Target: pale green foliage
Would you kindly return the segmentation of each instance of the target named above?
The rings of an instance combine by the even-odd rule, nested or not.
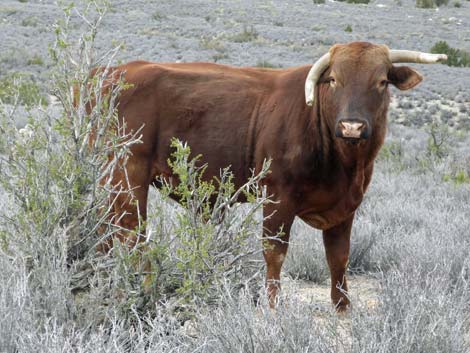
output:
[[[449,147],[448,144],[450,134],[447,126],[433,122],[427,128],[428,136],[429,134],[428,140],[427,151],[430,156],[434,156],[438,158],[443,158],[448,152]]]
[[[449,0],[416,0],[416,7],[421,8],[431,8],[443,6],[448,4]]]
[[[122,316],[134,320],[132,309],[142,314],[153,312],[155,302],[165,302],[168,312],[177,312],[179,320],[184,320],[193,315],[196,307],[202,304],[212,304],[217,301],[222,287],[231,293],[235,293],[243,288],[257,291],[261,282],[260,277],[264,265],[259,255],[263,248],[258,240],[261,233],[262,218],[255,216],[263,205],[270,202],[259,182],[268,172],[270,162],[266,162],[258,174],[253,174],[241,188],[236,188],[233,182],[233,175],[228,168],[222,169],[219,178],[211,178],[205,175],[206,165],[201,164],[201,156],[191,157],[190,146],[175,139],[170,143],[174,150],[167,162],[173,174],[170,180],[159,180],[162,185],[158,198],[150,199],[147,227],[148,240],[139,251],[115,244],[115,260],[107,272],[96,271],[95,284],[108,275],[115,279],[111,288],[121,294],[113,299]],[[147,262],[150,266],[149,272],[142,272],[140,264]],[[172,202],[170,197],[179,201],[180,206],[168,207]],[[237,201],[240,195],[250,202],[244,205]]]
[[[449,44],[445,41],[439,41],[433,45],[433,46],[430,50],[431,53],[439,53],[447,55],[447,60],[443,63],[449,66],[466,67],[470,67],[470,52],[461,49],[457,49],[449,46]],[[456,2],[458,3],[454,3],[454,6],[460,3]]]
[[[387,161],[391,165],[393,165],[393,168],[398,171],[402,170],[406,167],[403,160],[404,156],[404,152],[403,148],[402,141],[398,140],[399,141],[386,141],[380,150],[376,160],[381,161]]]
[[[258,39],[259,35],[255,28],[252,26],[248,26],[244,25],[242,31],[228,38],[234,42],[239,43],[250,42],[255,40]]]
[[[39,103],[43,105],[47,102],[45,97],[41,93],[41,91],[37,83],[27,74],[17,72],[16,73],[3,76],[0,80],[0,100],[4,103],[15,105],[15,104],[19,104],[27,106],[32,106]]]
[[[24,304],[12,302],[12,305],[24,305],[30,308],[26,315],[18,317],[18,326],[11,326],[5,336],[21,335],[21,330],[28,330],[28,323],[36,326],[36,332],[47,331],[51,313],[55,321],[50,324],[62,325],[72,321],[78,311],[86,316],[87,305],[75,304],[71,289],[74,285],[72,276],[76,260],[85,258],[94,253],[93,249],[100,237],[108,237],[115,232],[107,216],[113,202],[108,196],[128,191],[119,186],[114,188],[110,182],[114,170],[124,167],[130,147],[139,142],[138,132],[132,134],[124,133],[115,113],[115,100],[124,85],[117,84],[105,97],[101,93],[105,75],[98,75],[91,79],[88,74],[93,65],[112,61],[114,51],[100,61],[92,59],[94,36],[107,7],[91,1],[83,14],[95,17],[88,23],[90,32],[80,36],[77,44],[69,36],[70,7],[65,10],[65,21],[56,25],[56,41],[50,50],[54,65],[52,74],[53,90],[61,105],[61,115],[53,114],[50,110],[32,109],[27,126],[17,131],[15,117],[20,99],[12,98],[13,105],[2,105],[0,111],[0,133],[1,149],[4,153],[0,157],[0,184],[2,191],[12,202],[13,207],[0,213],[0,233],[2,241],[2,262],[11,257],[16,258],[18,269],[27,280],[24,291]],[[44,298],[41,310],[35,310],[38,298]],[[89,112],[85,108],[92,99],[96,108]],[[17,96],[21,94],[21,86],[13,86]]]
[[[255,255],[262,250],[261,245],[253,242],[260,233],[259,220],[255,218],[255,214],[268,200],[264,189],[260,188],[259,182],[269,171],[269,162],[265,163],[259,174],[254,175],[240,188],[235,188],[232,172],[227,168],[221,170],[220,177],[212,179],[204,174],[207,165],[200,165],[201,156],[190,157],[191,152],[189,146],[177,140],[173,140],[171,146],[175,149],[168,163],[174,175],[171,181],[163,181],[162,195],[166,200],[170,195],[177,199],[183,207],[176,214],[172,235],[166,236],[178,245],[174,246],[162,245],[162,239],[156,238],[151,246],[157,258],[152,261],[155,273],[162,275],[165,271],[157,266],[162,264],[162,259],[167,259],[178,273],[179,283],[172,283],[177,286],[176,291],[185,302],[201,302],[214,300],[216,291],[223,283],[233,289],[248,286],[262,267]],[[243,196],[250,202],[248,206],[242,206],[237,200],[239,196]],[[161,285],[161,279],[156,276],[155,281],[157,285]],[[160,229],[156,231],[160,238],[164,232]]]

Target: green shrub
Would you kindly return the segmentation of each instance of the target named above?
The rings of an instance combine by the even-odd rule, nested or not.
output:
[[[30,65],[37,65],[41,66],[44,65],[44,62],[42,58],[39,54],[35,54],[34,56],[29,59],[28,58],[27,64]]]
[[[258,33],[253,26],[244,26],[241,32],[237,34],[231,36],[230,38],[233,42],[240,43],[253,41],[257,39],[259,35]]]
[[[350,4],[367,4],[371,1],[369,0],[340,0],[338,1],[345,2],[346,2]]]
[[[435,7],[435,3],[434,0],[416,0],[416,7],[419,8],[433,8]]]
[[[256,64],[256,67],[265,68],[278,68],[281,67],[272,63],[267,60],[258,60]]]
[[[42,93],[40,88],[32,76],[28,74],[20,73],[12,73],[14,74],[9,74],[0,79],[0,101],[9,104],[13,104],[17,103],[21,105],[30,106],[37,104],[46,105],[48,101]]]
[[[21,21],[21,25],[25,27],[35,27],[38,25],[39,21],[39,19],[35,16],[28,16]]]
[[[445,174],[444,173],[443,180],[447,182],[452,182],[458,185],[466,183],[470,183],[470,175],[467,171],[463,170],[459,170],[454,172]]]
[[[152,14],[152,18],[157,21],[159,21],[163,20],[167,18],[167,16],[158,11],[157,11]]]
[[[215,50],[220,53],[222,53],[226,51],[226,49],[222,40],[216,37],[202,36],[199,42],[199,46],[204,49]]]
[[[228,59],[229,57],[230,56],[226,53],[221,53],[219,52],[213,55],[212,56],[213,61],[216,62],[220,61],[221,60]]]
[[[377,160],[382,160],[391,162],[399,168],[396,169],[400,170],[403,168],[404,150],[401,141],[391,141],[384,144],[380,150],[378,155]]]
[[[347,32],[351,33],[353,30],[351,26],[352,25],[347,25],[344,30],[346,32]]]
[[[421,8],[431,8],[443,6],[448,4],[449,0],[416,0],[416,7]]]
[[[12,201],[9,218],[3,209],[0,215],[0,236],[3,246],[1,255],[12,254],[23,260],[18,265],[28,279],[25,283],[26,296],[22,299],[32,311],[27,322],[36,326],[37,332],[48,330],[47,322],[51,316],[59,318],[61,325],[72,326],[80,325],[82,319],[76,319],[76,312],[84,316],[84,329],[103,323],[106,317],[105,310],[98,313],[89,307],[93,294],[84,301],[75,300],[76,277],[75,270],[80,267],[81,260],[89,259],[91,264],[84,273],[90,274],[90,269],[98,263],[106,269],[108,281],[112,272],[106,264],[110,257],[104,257],[100,261],[93,248],[102,236],[109,236],[116,231],[106,216],[113,203],[109,196],[123,191],[112,187],[110,179],[117,167],[124,167],[130,146],[140,142],[137,135],[124,133],[115,113],[115,99],[124,85],[119,84],[105,97],[99,93],[105,77],[96,77],[90,80],[89,73],[95,62],[88,59],[93,58],[110,63],[114,57],[96,57],[92,49],[95,32],[104,9],[99,7],[96,1],[86,11],[94,11],[97,18],[88,22],[90,32],[81,35],[76,42],[68,37],[68,26],[72,8],[65,9],[66,20],[58,22],[55,27],[56,41],[50,48],[53,66],[50,75],[52,85],[51,89],[61,104],[59,114],[37,108],[31,114],[27,125],[19,131],[16,127],[16,111],[5,104],[0,104],[0,141],[6,154],[0,156],[0,184],[2,194]],[[16,96],[23,103],[33,105],[41,101],[38,87],[27,77],[15,75],[4,78],[0,81],[0,96],[4,102],[13,103]],[[109,284],[107,297],[118,297],[117,288]],[[97,108],[87,114],[86,105],[93,99]],[[89,286],[94,279],[84,276],[83,286]],[[88,320],[90,312],[100,317],[95,320]],[[70,90],[72,86],[77,87],[76,94]],[[106,298],[101,293],[100,298],[104,302]],[[40,306],[35,298],[41,298]]]
[[[161,239],[164,229],[158,229],[159,239],[149,246],[151,259],[154,253],[159,256],[150,261],[153,265],[153,284],[157,289],[156,297],[179,295],[180,299],[188,304],[193,303],[210,302],[216,299],[218,290],[223,286],[232,290],[249,285],[254,273],[258,273],[260,269],[259,263],[253,259],[253,255],[263,250],[260,244],[253,246],[253,240],[259,232],[259,221],[255,220],[254,215],[268,200],[257,183],[268,173],[270,163],[265,163],[260,174],[252,176],[243,187],[236,189],[233,183],[233,175],[228,168],[222,170],[219,178],[205,179],[204,174],[207,165],[200,165],[200,155],[190,159],[191,152],[188,145],[174,139],[171,145],[174,150],[168,164],[179,182],[176,186],[162,181],[164,186],[161,192],[165,200],[171,196],[178,199],[183,207],[176,215],[175,226],[172,231],[175,238],[170,241],[178,245],[173,249]],[[239,194],[244,194],[250,203],[249,211],[241,218],[237,214],[241,206],[236,200]],[[171,292],[164,292],[162,284],[171,278]],[[151,249],[159,249],[156,253]],[[165,239],[171,239],[170,234]]]
[[[427,149],[427,153],[429,157],[433,157],[442,158],[446,156],[448,152],[449,148],[449,144],[450,134],[449,130],[447,126],[442,126],[434,121],[425,129],[428,134]]]
[[[448,55],[448,60],[444,63],[449,66],[464,67],[470,67],[470,52],[465,51],[460,49],[451,48],[446,41],[438,41],[430,50],[431,53],[439,53]]]
[[[313,3],[316,4],[325,4],[325,0],[313,0]]]

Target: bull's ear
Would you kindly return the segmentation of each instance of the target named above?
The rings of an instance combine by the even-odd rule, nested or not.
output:
[[[407,66],[392,66],[392,67],[388,74],[388,80],[400,90],[407,90],[412,88],[419,84],[423,80],[423,76],[419,73],[413,69]]]

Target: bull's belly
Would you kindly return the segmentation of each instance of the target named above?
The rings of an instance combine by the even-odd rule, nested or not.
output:
[[[329,216],[322,213],[311,213],[298,215],[303,221],[312,227],[321,230],[327,230],[341,223],[347,219],[352,213],[352,212],[346,214],[338,215],[334,217]]]
[[[312,207],[306,208],[297,214],[304,222],[317,229],[323,230],[327,230],[347,220],[355,211],[359,206],[362,200],[362,195],[358,198],[353,198],[349,195],[348,195],[329,207],[320,209],[317,207]]]
[[[317,229],[324,230],[331,228],[333,226],[331,221],[322,216],[322,215],[314,213],[310,213],[310,214],[299,215],[300,218],[306,223],[312,227]]]

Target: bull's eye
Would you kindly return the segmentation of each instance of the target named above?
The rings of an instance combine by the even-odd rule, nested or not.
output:
[[[383,89],[387,87],[389,83],[389,81],[387,80],[382,80],[381,82],[380,80],[379,87]]]
[[[333,77],[329,77],[328,80],[329,83],[332,88],[336,87],[336,83],[337,84],[335,79]]]

